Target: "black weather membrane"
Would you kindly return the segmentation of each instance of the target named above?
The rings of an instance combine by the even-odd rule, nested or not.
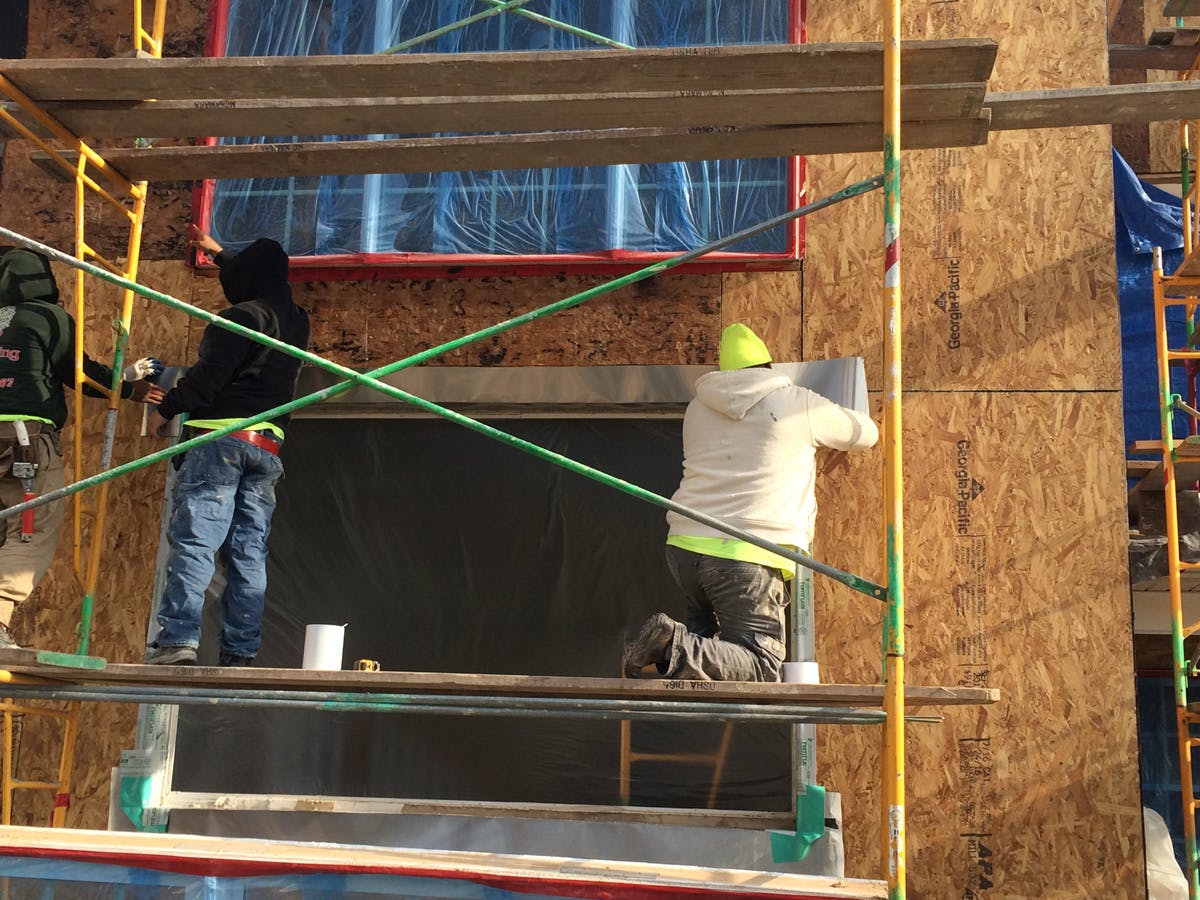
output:
[[[623,641],[655,610],[682,617],[685,603],[665,564],[665,511],[442,420],[294,419],[283,452],[286,471],[272,528],[261,666],[299,667],[306,623],[346,624],[345,666],[360,658],[378,659],[384,669],[406,671],[618,677]],[[180,790],[258,792],[490,801],[618,804],[619,723],[586,719],[363,713],[310,714],[287,710],[183,707],[181,711],[174,784]],[[495,421],[495,426],[668,497],[678,485],[683,463],[679,420],[556,419]],[[716,805],[723,808],[775,811],[790,809],[790,726],[737,722]],[[641,761],[632,767],[632,804],[704,808],[713,768]],[[633,745],[644,752],[711,753],[721,741],[721,723],[634,722]],[[200,662],[215,663],[218,628],[214,596],[209,599]]]

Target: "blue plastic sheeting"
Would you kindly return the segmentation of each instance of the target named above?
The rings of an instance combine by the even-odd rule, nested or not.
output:
[[[570,168],[363,176],[233,179],[216,181],[211,231],[219,242],[234,250],[263,235],[278,239],[292,255],[392,253],[531,255],[593,253],[602,251],[675,252],[691,249],[784,212],[788,207],[788,164],[786,158]],[[230,0],[226,53],[230,56],[371,54],[484,10],[477,0]],[[789,42],[789,3],[778,0],[536,0],[523,8],[638,47],[779,43]],[[596,43],[509,12],[493,16],[410,49],[418,53],[598,49]],[[781,227],[731,246],[730,252],[784,253],[788,229]],[[228,139],[224,143],[261,143],[405,136],[395,135],[319,137],[292,136]]]
[[[16,900],[124,898],[135,900],[239,900],[246,898],[320,898],[318,899],[395,897],[455,900],[549,900],[559,895],[511,891],[462,879],[370,874],[293,874],[245,877],[183,874],[152,869],[48,858],[0,856],[0,880],[5,900]],[[611,888],[597,885],[590,894],[574,889],[564,896],[603,898]]]
[[[1113,158],[1116,249],[1122,342],[1122,364],[1124,419],[1126,444],[1136,440],[1154,440],[1162,437],[1159,414],[1156,346],[1154,328],[1153,249],[1161,246],[1165,272],[1172,273],[1182,261],[1182,212],[1180,199],[1138,179],[1125,161],[1113,150]],[[1184,342],[1184,312],[1181,306],[1167,309],[1168,330],[1171,346],[1180,347]],[[1172,391],[1186,397],[1185,375],[1181,367],[1172,367]],[[1176,434],[1185,434],[1189,424],[1181,414],[1175,421]]]

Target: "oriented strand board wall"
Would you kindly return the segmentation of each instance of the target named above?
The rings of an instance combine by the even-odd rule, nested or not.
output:
[[[943,725],[909,726],[909,890],[923,897],[1143,897],[1141,825],[1127,583],[1119,356],[1108,129],[1094,128],[997,134],[987,147],[916,152],[904,155],[902,242],[905,313],[906,563],[908,672],[914,683],[979,683],[1001,688],[999,707],[951,712]],[[1034,7],[983,0],[906,3],[905,38],[992,36],[1001,43],[991,90],[1073,87],[1106,82],[1104,5],[1055,0]],[[810,222],[805,270],[804,356],[866,355],[871,389],[879,390],[882,199],[873,195]],[[823,780],[843,792],[851,875],[876,874],[878,819],[877,735],[824,729],[818,758]],[[878,455],[822,485],[817,554],[851,569],[868,559],[867,574],[881,577]],[[818,633],[831,636],[818,652],[830,680],[872,680],[878,675],[878,611],[845,589],[818,580]],[[809,37],[815,41],[880,38],[876,3],[810,4]],[[821,196],[880,169],[878,157],[810,158],[811,194]]]
[[[1142,897],[1141,830],[1127,585],[1123,578],[1126,534],[1123,508],[1104,499],[1122,494],[1121,423],[1109,410],[1115,395],[1103,392],[910,392],[905,403],[907,675],[914,684],[986,684],[1002,690],[1001,704],[987,709],[947,709],[945,723],[908,725],[909,878],[914,897]],[[833,565],[879,576],[879,455],[853,455],[853,466],[821,485],[819,555]],[[848,853],[856,875],[872,875],[878,828],[878,736],[871,730],[825,729],[817,752],[822,781],[843,792]],[[818,645],[825,678],[831,681],[868,682],[879,677],[878,612],[867,599],[822,579],[817,587],[818,634],[838,636]]]
[[[716,275],[664,275],[601,296],[572,308],[445,354],[430,364],[465,366],[547,366],[705,363],[714,360],[721,302],[727,276]],[[350,283],[317,283],[296,285],[296,300],[310,309],[313,319],[312,350],[342,364],[364,368],[378,367],[545,306],[605,282],[604,277],[533,277]],[[785,272],[791,291],[788,299],[797,319],[799,307],[798,274]],[[798,358],[798,340],[792,339],[791,358]],[[764,281],[775,285],[779,275],[766,275]],[[744,286],[727,289],[744,296]]]
[[[909,669],[914,683],[988,682],[1004,691],[1001,707],[952,712],[943,724],[909,726],[909,874],[914,897],[1141,897],[1141,844],[1125,566],[1118,348],[1107,130],[1077,129],[1000,135],[988,147],[905,154],[904,217]],[[881,198],[876,193],[823,212],[810,223],[802,307],[800,273],[667,276],[453,354],[441,362],[460,365],[551,365],[712,363],[720,324],[742,319],[761,329],[779,359],[865,355],[872,389],[879,391]],[[598,278],[548,278],[297,285],[297,297],[314,315],[314,349],[348,366],[374,367],[598,283]],[[1014,8],[995,0],[907,3],[905,37],[994,36],[1002,43],[993,89],[1012,90],[1105,83],[1103,5],[1056,0]],[[116,499],[94,651],[120,661],[138,658],[145,629],[163,473],[153,470],[123,484]],[[862,454],[822,484],[819,556],[879,578],[879,455]],[[822,730],[821,779],[843,793],[851,875],[877,876],[878,731],[828,728]],[[818,599],[821,633],[832,636],[818,651],[828,680],[873,681],[878,677],[878,609],[822,579]],[[71,824],[98,827],[105,821],[108,769],[133,739],[131,709],[93,705],[85,712]],[[144,277],[150,284],[215,309],[221,302],[214,280],[194,277],[179,261],[187,195],[163,192],[150,217]],[[64,196],[47,192],[45,177],[23,166],[11,144],[0,199],[5,224],[17,221],[59,246],[69,239]],[[69,569],[62,554],[51,576],[18,618],[19,635],[41,646],[66,650],[77,613]],[[34,2],[30,54],[89,55],[118,42],[108,35],[73,43],[75,4]],[[877,4],[856,0],[849,4],[809,3],[811,40],[878,40]],[[199,331],[172,313],[138,314],[134,346],[177,363],[193,354]],[[875,156],[812,158],[810,194],[817,198],[881,168]],[[149,450],[126,409],[116,452],[120,460]],[[171,10],[173,27],[193,41],[203,17],[195,2]],[[29,725],[24,757],[45,759],[55,742]],[[26,803],[22,820],[43,822],[49,808]],[[94,325],[112,319],[106,308],[88,317]]]
[[[1150,171],[1177,173],[1181,171],[1179,126],[1178,122],[1154,122],[1149,124],[1149,147]],[[1147,71],[1147,82],[1167,82],[1177,80],[1178,74],[1173,72],[1157,71]],[[1194,132],[1190,137],[1189,142],[1194,148],[1196,139]]]

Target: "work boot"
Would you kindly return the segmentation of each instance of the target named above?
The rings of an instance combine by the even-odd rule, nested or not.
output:
[[[222,650],[219,655],[219,660],[218,665],[221,667],[231,667],[248,668],[252,666],[254,661],[254,657],[249,657],[232,654]]]
[[[19,650],[23,648],[15,642],[7,626],[0,625],[0,650]]]
[[[626,645],[622,666],[625,677],[634,678],[639,677],[642,669],[648,665],[664,663],[667,650],[675,633],[676,623],[666,614],[656,613],[647,620],[637,637]],[[660,665],[660,673],[664,671]]]
[[[143,661],[144,665],[182,665],[186,666],[195,665],[197,658],[197,649],[189,646],[167,646],[161,647],[155,644],[147,646]]]

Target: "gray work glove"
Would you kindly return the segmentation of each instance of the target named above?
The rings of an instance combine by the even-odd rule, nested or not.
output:
[[[130,382],[156,377],[163,371],[164,367],[163,363],[154,357],[143,357],[126,368],[123,373],[123,381]]]

